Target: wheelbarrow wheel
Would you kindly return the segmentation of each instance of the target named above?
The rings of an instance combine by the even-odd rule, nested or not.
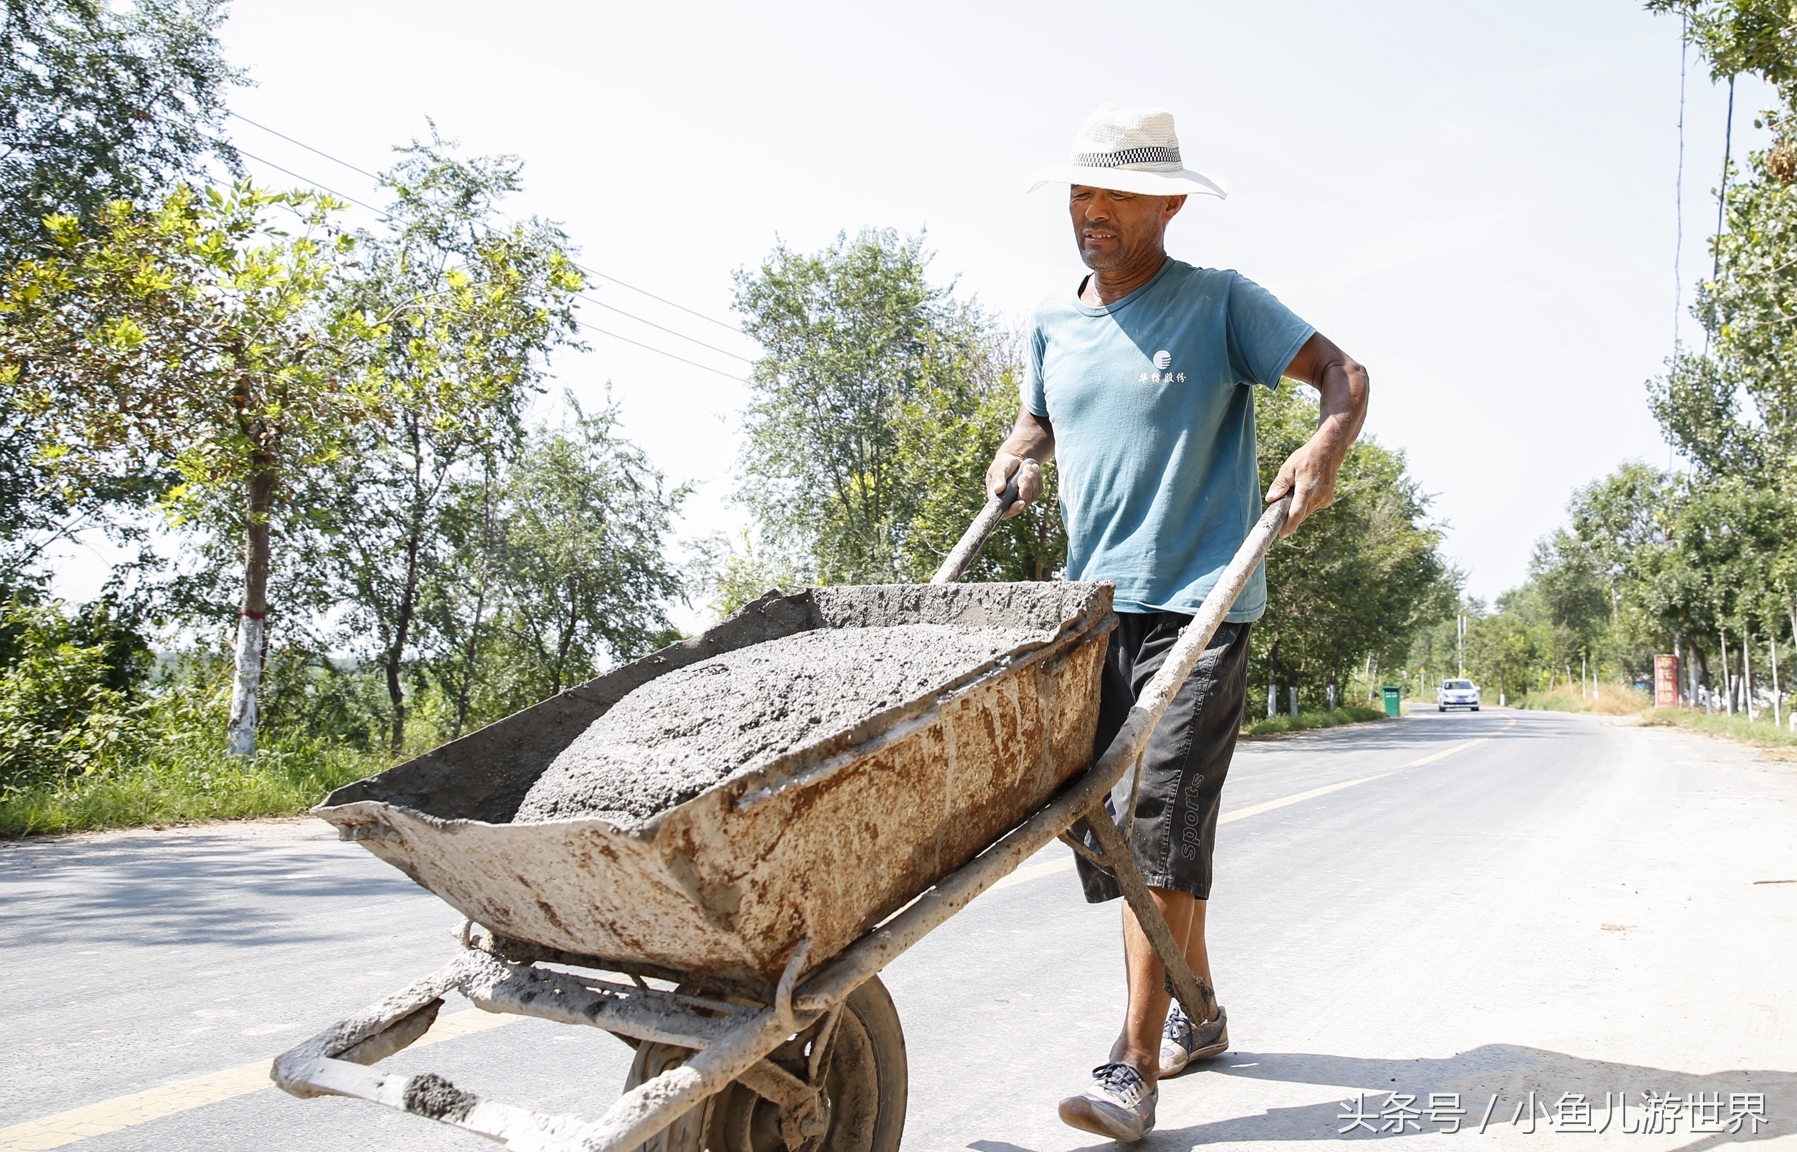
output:
[[[907,1107],[908,1069],[901,1024],[889,994],[876,976],[848,996],[821,1064],[822,1093],[828,1118],[823,1138],[806,1143],[805,1152],[898,1152]],[[787,1152],[778,1107],[739,1083],[733,1083],[641,1146],[640,1152]],[[685,1061],[693,1051],[678,1046],[641,1042],[625,1087],[627,1091]],[[811,1032],[788,1043],[769,1057],[803,1078],[807,1070]]]

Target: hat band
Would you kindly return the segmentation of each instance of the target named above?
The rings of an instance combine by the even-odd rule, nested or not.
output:
[[[1110,152],[1098,152],[1076,153],[1073,159],[1074,164],[1085,167],[1110,168],[1152,163],[1178,165],[1182,163],[1178,147],[1142,146]]]

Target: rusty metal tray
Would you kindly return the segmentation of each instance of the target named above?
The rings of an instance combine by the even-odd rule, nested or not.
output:
[[[808,970],[817,967],[1029,816],[1091,762],[1105,638],[1114,625],[1109,584],[1059,582],[872,586],[812,589],[790,597],[771,594],[694,639],[661,650],[393,769],[334,791],[315,812],[500,938],[579,956],[771,989],[801,940],[809,940]],[[592,817],[521,825],[508,822],[530,786],[563,748],[626,693],[659,675],[730,650],[810,629],[884,626],[913,622],[1034,628],[1041,638],[962,673],[918,697],[725,780],[634,830]]]

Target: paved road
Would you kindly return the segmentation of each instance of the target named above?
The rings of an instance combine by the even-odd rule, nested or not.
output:
[[[1145,1149],[1397,1137],[1339,1133],[1348,1101],[1363,1099],[1373,1127],[1389,1127],[1404,1096],[1458,1093],[1473,1128],[1490,1109],[1485,1136],[1407,1123],[1404,1147],[1463,1142],[1553,1146],[1547,1119],[1512,1121],[1534,1091],[1538,1117],[1568,1093],[1585,1093],[1602,1124],[1606,1094],[1628,1093],[1636,1126],[1642,1093],[1764,1094],[1769,1125],[1732,1134],[1617,1134],[1622,1122],[1587,1140],[1650,1149],[1745,1141],[1797,1146],[1797,883],[1797,859],[1797,766],[1696,737],[1579,717],[1498,711],[1436,716],[1244,745],[1228,785],[1211,917],[1214,962],[1236,1049],[1163,1087],[1160,1126]],[[89,1152],[135,1149],[476,1149],[489,1143],[355,1101],[293,1099],[257,1084],[260,1062],[321,1025],[433,968],[450,953],[456,914],[320,824],[282,822],[73,838],[0,849],[0,1152],[52,1146],[51,1130],[97,1133],[65,1145]],[[1095,1145],[1053,1119],[1054,1102],[1102,1058],[1122,1008],[1115,906],[1084,906],[1058,845],[902,957],[885,975],[906,1024],[912,1079],[907,1148],[1042,1152]],[[548,1111],[598,1111],[617,1095],[630,1051],[606,1035],[525,1020],[402,1053],[382,1067],[438,1071],[485,1094]]]

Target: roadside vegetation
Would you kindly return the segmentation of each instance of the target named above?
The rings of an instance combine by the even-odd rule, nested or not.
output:
[[[1382,709],[1343,705],[1332,711],[1302,711],[1295,715],[1283,714],[1270,718],[1247,718],[1242,728],[1242,735],[1246,737],[1260,737],[1384,720],[1386,716]]]
[[[1756,75],[1776,89],[1775,105],[1759,112],[1756,123],[1771,130],[1771,145],[1726,168],[1712,277],[1699,284],[1691,312],[1703,334],[1701,344],[1681,345],[1646,389],[1645,401],[1680,460],[1671,470],[1633,461],[1571,494],[1566,525],[1537,543],[1526,582],[1489,603],[1466,598],[1437,626],[1420,632],[1396,678],[1421,697],[1462,664],[1489,699],[1576,711],[1631,712],[1643,709],[1657,654],[1680,658],[1679,696],[1692,727],[1769,733],[1775,709],[1788,718],[1797,620],[1797,410],[1797,286],[1787,272],[1797,261],[1797,24],[1783,0],[1648,0],[1648,9],[1680,18],[1716,83]]]
[[[1551,692],[1532,693],[1516,702],[1516,706],[1527,709],[1608,715],[1636,715],[1650,709],[1652,702],[1648,694],[1634,688],[1607,682],[1599,682],[1582,689],[1578,685],[1562,686]]]
[[[1642,715],[1645,723],[1679,727],[1767,749],[1797,752],[1797,734],[1787,726],[1775,725],[1763,719],[1749,721],[1745,716],[1710,713],[1682,709],[1648,709]]]
[[[645,457],[607,403],[556,402],[555,361],[579,347],[587,282],[571,241],[552,222],[507,214],[524,181],[517,157],[466,155],[436,132],[400,144],[379,178],[383,210],[372,222],[317,190],[264,187],[246,178],[227,134],[226,96],[246,78],[223,58],[216,0],[146,0],[123,8],[71,0],[22,0],[5,8],[0,106],[19,130],[0,181],[0,836],[281,813],[677,639],[668,614],[682,600],[722,616],[773,587],[926,579],[984,501],[983,469],[1013,421],[1024,363],[1016,325],[931,277],[922,238],[871,228],[807,254],[781,246],[735,278],[739,324],[760,347],[743,413],[736,532],[680,543],[673,534],[689,488]],[[1254,632],[1253,675],[1287,709],[1295,688],[1304,712],[1249,724],[1252,733],[1321,727],[1377,713],[1323,705],[1365,701],[1422,630],[1451,614],[1459,586],[1403,455],[1369,440],[1355,446],[1340,477],[1339,499],[1268,561],[1272,611]],[[1067,548],[1050,467],[1048,498],[995,533],[969,579],[1046,580],[1062,576]],[[1265,480],[1316,425],[1315,396],[1292,383],[1256,393]],[[58,600],[54,557],[102,536],[123,559],[91,603]]]

